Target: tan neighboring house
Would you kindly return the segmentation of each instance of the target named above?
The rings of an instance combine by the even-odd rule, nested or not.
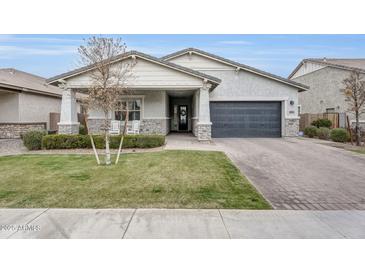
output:
[[[299,108],[301,113],[346,113],[348,108],[343,94],[340,90],[344,88],[342,81],[350,75],[351,71],[355,70],[359,71],[365,75],[365,59],[336,59],[324,58],[318,59],[313,58],[309,59],[304,59],[294,70],[288,77],[289,79],[305,85],[309,86],[308,90],[299,94]],[[354,115],[348,112],[350,123],[354,123]],[[360,118],[362,124],[365,124],[365,113]],[[343,118],[339,125],[345,126],[345,122]]]
[[[47,84],[45,78],[14,69],[10,68],[0,69],[0,138],[19,138],[22,133],[32,129],[41,129],[48,130],[50,125],[49,122],[51,112],[59,113],[61,109],[62,91],[57,87]]]
[[[139,125],[139,132],[143,134],[161,134],[165,135],[171,132],[191,132],[200,140],[223,137],[269,137],[296,136],[299,128],[299,119],[297,111],[298,94],[308,88],[304,85],[269,73],[198,49],[189,48],[168,55],[162,58],[158,58],[136,51],[131,51],[114,58],[111,62],[116,64],[135,60],[136,64],[133,69],[134,80],[129,83],[128,87],[132,91],[130,95],[123,98],[120,103],[129,107],[129,121]],[[84,67],[47,79],[48,83],[57,86],[62,83],[64,88],[59,133],[78,133],[78,125],[75,107],[75,95],[88,89],[92,81],[90,74],[94,67]],[[103,114],[96,110],[92,110],[89,115],[88,124],[90,132],[100,132],[103,121]],[[108,114],[114,125],[118,123],[122,126],[125,113],[115,111]]]

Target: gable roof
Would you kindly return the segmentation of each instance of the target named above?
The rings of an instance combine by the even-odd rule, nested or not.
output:
[[[215,86],[219,84],[221,80],[217,78],[185,67],[166,61],[160,59],[137,51],[129,51],[116,56],[109,62],[113,63],[130,57],[135,56],[148,61],[179,71],[208,81],[214,84]],[[90,65],[73,70],[53,77],[46,80],[49,83],[53,83],[59,80],[75,76],[76,75],[81,74],[94,68],[94,66]]]
[[[308,58],[302,60],[288,77],[289,78],[291,78],[300,68],[304,63],[309,62],[337,68],[341,69],[350,70],[354,70],[358,71],[363,72],[365,73],[365,58],[350,59],[340,58]]]
[[[307,90],[309,87],[300,83],[290,80],[286,78],[269,73],[249,66],[230,60],[204,51],[199,49],[193,48],[187,48],[170,54],[163,57],[161,59],[166,61],[174,58],[188,53],[193,52],[199,55],[204,56],[208,58],[213,59],[219,62],[227,64],[237,68],[257,74],[271,79],[277,81],[281,82],[288,85],[296,87],[301,91]]]
[[[4,69],[0,69],[0,88],[10,90],[14,90],[20,92],[26,92],[42,94],[50,96],[58,97],[62,97],[62,90],[57,87],[50,85],[46,83],[46,79],[39,76],[22,71],[11,68],[6,68]]]

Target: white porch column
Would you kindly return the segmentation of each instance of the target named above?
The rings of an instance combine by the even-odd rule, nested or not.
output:
[[[79,132],[79,124],[77,114],[77,108],[76,101],[75,92],[68,88],[64,87],[62,98],[61,109],[60,121],[58,124],[59,129],[58,132],[60,134],[78,134]]]
[[[199,96],[199,119],[197,125],[197,132],[198,140],[204,141],[207,140],[211,140],[211,126],[212,124],[210,120],[210,115],[209,94],[209,90],[211,86],[210,84],[205,83],[203,87],[201,89],[200,87]]]

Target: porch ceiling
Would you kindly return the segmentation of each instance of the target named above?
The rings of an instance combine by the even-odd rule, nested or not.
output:
[[[167,95],[174,97],[188,97],[193,95],[194,94],[194,90],[177,91],[176,90],[174,91],[167,91]]]

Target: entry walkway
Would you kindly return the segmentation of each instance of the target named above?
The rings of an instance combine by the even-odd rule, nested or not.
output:
[[[115,239],[130,238],[140,239],[147,238],[165,238],[174,239],[178,238],[189,239],[199,238],[203,239],[210,238],[226,239],[233,238],[318,238],[365,238],[365,211],[317,211],[267,210],[263,211],[257,210],[179,209],[0,209],[0,238],[111,238]]]
[[[214,141],[198,141],[197,137],[194,136],[190,133],[171,133],[166,136],[166,142],[165,149],[170,150],[196,150],[217,151],[222,151],[222,148],[216,145]]]

